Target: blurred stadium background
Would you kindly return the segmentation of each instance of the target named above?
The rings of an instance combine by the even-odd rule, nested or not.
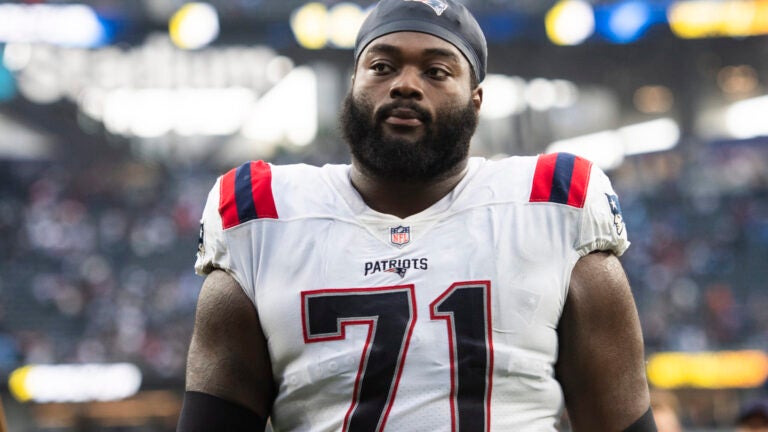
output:
[[[343,163],[349,160],[336,128],[336,112],[350,81],[353,37],[371,1],[221,0],[193,4],[179,0],[88,0],[81,3],[31,0],[0,3],[0,394],[11,431],[168,431],[174,428],[182,394],[185,356],[201,279],[192,273],[199,219],[205,197],[216,176],[247,159],[263,159],[276,163]],[[677,397],[681,420],[688,431],[727,431],[744,403],[765,395],[768,366],[768,0],[466,0],[487,33],[490,55],[481,125],[473,144],[473,154],[489,157],[565,150],[584,155],[606,169],[620,195],[632,246],[623,259],[636,295],[645,335],[651,387]]]

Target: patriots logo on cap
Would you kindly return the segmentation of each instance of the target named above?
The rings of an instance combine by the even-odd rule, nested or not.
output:
[[[614,224],[618,234],[621,235],[624,230],[625,226],[621,209],[618,198],[616,195],[605,194],[608,200],[609,205],[612,213],[614,217]]]
[[[390,240],[392,244],[402,247],[410,242],[410,227],[402,226],[398,226],[390,228]]]
[[[421,3],[426,5],[432,8],[438,17],[448,8],[448,4],[442,0],[403,0],[406,1],[413,1]]]

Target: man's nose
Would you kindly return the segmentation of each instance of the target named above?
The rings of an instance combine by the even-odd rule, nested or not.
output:
[[[390,91],[390,97],[394,99],[399,98],[412,98],[418,100],[422,100],[423,94],[421,84],[422,77],[420,71],[414,67],[405,67],[400,72],[398,76],[393,80]]]

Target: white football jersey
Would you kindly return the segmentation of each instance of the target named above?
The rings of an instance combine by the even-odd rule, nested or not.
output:
[[[196,271],[205,275],[214,268],[224,269],[238,281],[258,311],[268,344],[277,392],[271,418],[275,431],[556,431],[563,407],[562,391],[553,374],[558,350],[557,328],[566,297],[572,269],[579,258],[594,250],[610,250],[620,256],[629,246],[617,197],[604,173],[583,158],[563,153],[528,157],[515,157],[494,161],[471,157],[466,175],[453,191],[425,211],[404,219],[370,210],[349,181],[349,165],[303,166],[276,166],[261,162],[249,162],[220,177],[210,193],[204,214]]]

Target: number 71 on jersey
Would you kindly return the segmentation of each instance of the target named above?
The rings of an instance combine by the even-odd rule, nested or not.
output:
[[[346,339],[346,326],[362,325],[368,328],[354,385],[351,404],[345,416],[342,430],[350,432],[379,432],[383,430],[394,401],[414,328],[418,319],[414,284],[388,287],[345,289],[326,289],[302,292],[302,321],[305,344]],[[456,282],[430,303],[430,320],[444,320],[446,325],[451,374],[450,397],[452,432],[490,431],[490,408],[493,368],[493,349],[491,323],[490,281]]]

